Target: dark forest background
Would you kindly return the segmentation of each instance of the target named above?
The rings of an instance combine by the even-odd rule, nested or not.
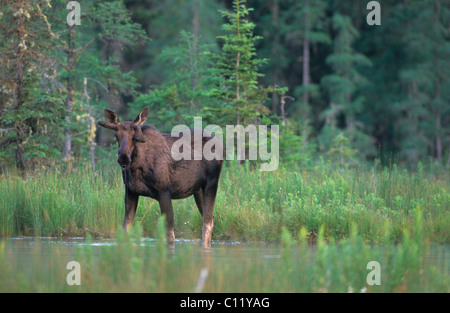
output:
[[[409,164],[431,160],[450,166],[450,0],[399,1],[381,0],[381,26],[366,23],[368,1],[352,0],[266,0],[231,1],[223,0],[167,0],[81,1],[81,25],[69,27],[66,22],[68,1],[48,0],[22,1],[2,0],[0,7],[0,161],[2,165],[14,165],[21,169],[68,160],[98,159],[95,150],[97,145],[108,146],[114,141],[111,133],[94,125],[96,121],[103,118],[103,108],[111,108],[123,118],[132,119],[147,104],[151,109],[148,123],[163,131],[170,131],[174,125],[181,123],[191,125],[193,116],[202,116],[205,124],[280,124],[281,163],[307,165],[318,157],[342,164],[378,160],[385,165],[394,162]]]

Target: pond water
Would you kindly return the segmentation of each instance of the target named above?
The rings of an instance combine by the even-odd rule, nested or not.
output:
[[[147,291],[194,292],[257,292],[337,290],[345,292],[354,288],[345,281],[361,281],[365,283],[367,274],[366,265],[368,261],[381,259],[384,283],[388,278],[386,272],[394,279],[399,275],[399,285],[401,276],[410,275],[412,271],[405,269],[384,269],[384,262],[388,260],[382,248],[376,247],[369,259],[363,259],[357,249],[346,248],[325,255],[323,250],[319,252],[317,247],[309,245],[305,247],[293,246],[283,252],[279,244],[255,242],[213,242],[210,250],[202,250],[201,240],[189,240],[177,239],[173,249],[164,245],[166,257],[161,256],[161,243],[151,238],[141,238],[131,257],[126,258],[130,250],[120,248],[116,239],[105,239],[88,241],[84,238],[47,238],[21,237],[0,239],[0,265],[6,261],[7,270],[0,268],[0,277],[10,277],[0,282],[0,291],[69,291],[65,279],[70,270],[66,267],[69,262],[79,260],[81,247],[97,260],[93,260],[88,256],[80,260],[81,266],[85,271],[85,263],[89,261],[87,268],[94,269],[94,273],[83,279],[83,285],[89,291],[110,291],[112,281],[119,281],[116,286],[123,285],[123,280],[146,275],[155,281],[153,285],[141,280],[142,289]],[[420,259],[421,269],[432,265],[439,270],[435,276],[448,280],[449,274],[449,257],[450,245],[437,245],[432,245]],[[424,286],[411,289],[426,291],[430,288],[446,291],[449,287],[448,281],[428,280],[428,276],[416,280]],[[356,260],[354,273],[349,273],[345,263]],[[380,291],[395,291],[396,285],[390,286],[386,283]],[[416,266],[415,261],[406,259],[405,266]],[[165,262],[164,273],[159,273],[158,268],[161,262]],[[323,274],[317,267],[316,258],[320,259]],[[132,273],[135,263],[136,273],[123,274],[123,268]],[[326,284],[326,288],[317,287],[317,284]],[[104,274],[99,273],[106,267]],[[340,287],[343,283],[347,286]]]
[[[5,246],[5,250],[16,255],[19,259],[29,257],[40,255],[50,255],[57,247],[59,256],[74,256],[76,247],[81,246],[102,247],[113,246],[117,245],[116,239],[106,239],[87,241],[82,237],[60,239],[55,237],[20,237],[16,238],[0,238],[0,242],[4,242]],[[209,251],[214,257],[221,258],[228,258],[232,259],[249,258],[275,259],[280,258],[278,245],[274,243],[252,242],[246,242],[244,243],[236,241],[212,241],[212,247]],[[188,246],[192,247],[197,252],[199,256],[203,257],[205,252],[202,248],[201,240],[175,239],[175,243],[173,248],[169,248],[169,254],[172,256],[176,255],[178,251]],[[158,249],[158,241],[153,238],[142,238],[139,246],[148,248],[150,251]]]
[[[129,264],[119,263],[122,257],[117,239],[86,240],[86,238],[76,238],[21,237],[17,238],[0,238],[0,266],[1,264],[1,255],[6,256],[6,265],[12,268],[12,280],[16,281],[22,279],[24,285],[34,291],[34,287],[26,283],[35,284],[43,280],[48,284],[63,280],[63,275],[70,272],[65,266],[71,261],[79,261],[81,248],[93,255],[99,260],[93,263],[101,263],[108,259],[113,263],[117,261],[121,267],[129,268]],[[278,245],[255,242],[250,243],[232,242],[212,242],[212,248],[207,250],[202,249],[201,240],[194,240],[176,239],[173,248],[165,245],[168,263],[175,259],[173,267],[180,267],[182,272],[197,271],[190,279],[192,287],[186,291],[202,291],[208,271],[212,264],[225,265],[229,268],[237,268],[249,263],[258,264],[258,267],[270,267],[272,262],[278,262],[280,257]],[[140,248],[146,256],[159,258],[161,253],[160,243],[154,238],[142,238],[137,246],[134,242],[132,246]],[[145,266],[158,267],[158,263],[145,260]],[[8,291],[8,287],[4,285],[5,281],[0,281],[0,291]],[[188,259],[193,265],[185,266],[183,259]],[[54,277],[53,272],[59,273],[57,278],[53,277],[47,279],[46,275]],[[47,286],[43,290],[59,291],[58,287],[53,290]],[[82,269],[86,262],[80,261]],[[101,272],[103,268],[97,268],[97,271]],[[143,255],[138,253],[134,257]],[[48,274],[39,274],[35,272],[40,272]],[[114,251],[108,254],[107,250]],[[2,275],[0,267],[0,278]],[[106,271],[110,271],[109,267]]]

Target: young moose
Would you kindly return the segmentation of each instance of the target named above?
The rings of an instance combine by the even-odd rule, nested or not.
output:
[[[173,243],[175,238],[174,233],[174,221],[172,204],[171,200],[184,198],[194,195],[196,204],[203,218],[202,239],[204,247],[210,247],[213,224],[213,208],[223,161],[215,159],[187,160],[182,159],[177,161],[172,158],[171,151],[172,145],[179,138],[174,138],[167,134],[160,133],[155,127],[142,124],[147,120],[149,113],[149,107],[145,107],[132,122],[120,122],[116,113],[104,108],[104,114],[106,122],[98,121],[100,126],[116,131],[115,135],[119,146],[118,157],[117,161],[122,168],[122,174],[125,187],[125,215],[123,227],[126,232],[134,219],[138,203],[139,196],[146,196],[155,199],[159,202],[161,213],[165,215],[168,235],[168,242]],[[205,134],[202,145],[211,140],[215,136]],[[192,140],[191,145],[195,147]]]

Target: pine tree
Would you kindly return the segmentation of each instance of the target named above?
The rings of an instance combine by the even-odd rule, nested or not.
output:
[[[236,123],[237,125],[249,123],[255,123],[259,115],[264,115],[268,113],[268,109],[263,105],[266,95],[269,90],[258,85],[258,79],[264,75],[257,71],[263,63],[268,61],[265,59],[260,59],[256,58],[255,41],[262,38],[253,34],[255,25],[248,20],[248,16],[252,9],[245,6],[246,0],[235,0],[233,3],[233,12],[222,11],[223,16],[228,19],[228,23],[223,25],[223,29],[227,34],[218,37],[222,44],[222,55],[212,55],[216,62],[217,71],[222,78],[222,82],[216,90],[216,94],[218,98],[224,100],[220,109],[222,115],[228,116],[224,123]]]

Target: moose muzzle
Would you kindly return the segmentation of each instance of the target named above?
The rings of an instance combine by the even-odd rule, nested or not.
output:
[[[125,168],[130,165],[131,161],[131,152],[126,141],[127,140],[122,140],[118,153],[118,157],[117,161],[122,168]]]

